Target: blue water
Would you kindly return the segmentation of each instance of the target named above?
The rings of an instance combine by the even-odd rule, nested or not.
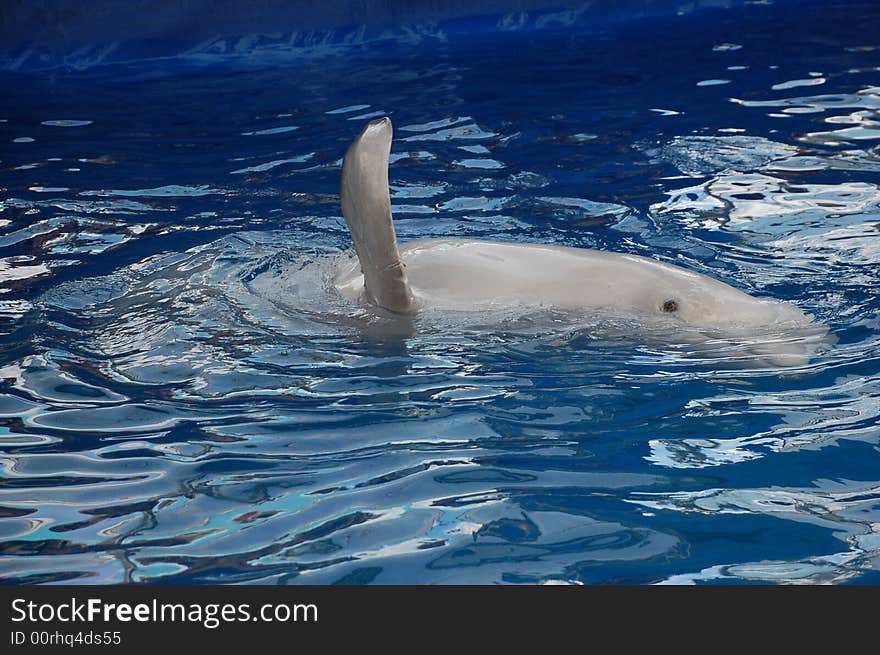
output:
[[[594,24],[563,13],[539,29],[488,29],[468,38],[427,30],[382,42],[300,53],[272,47],[167,59],[0,74],[0,312],[0,578],[11,583],[880,583],[880,63],[880,4],[847,3],[749,4],[742,9]],[[652,256],[720,279],[748,292],[790,301],[828,325],[837,342],[800,367],[777,368],[738,361],[735,351],[644,338],[621,325],[578,326],[549,308],[532,314],[433,319],[402,335],[335,296],[321,262],[351,245],[338,205],[339,159],[364,122],[378,115],[391,115],[396,129],[391,170],[392,199],[399,239],[457,236],[590,247]]]

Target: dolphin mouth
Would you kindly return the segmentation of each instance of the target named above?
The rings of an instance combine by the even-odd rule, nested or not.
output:
[[[730,349],[730,353],[744,364],[750,364],[764,367],[796,369],[806,366],[820,354],[832,348],[838,340],[827,325],[810,320],[805,322],[769,325],[760,330],[748,329],[721,331],[711,334],[710,342],[719,345],[721,352]]]

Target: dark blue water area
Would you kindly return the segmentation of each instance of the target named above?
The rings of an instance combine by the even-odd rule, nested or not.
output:
[[[517,584],[554,583],[877,583],[880,551],[880,6],[873,2],[791,3],[782,2],[602,22],[563,10],[537,22],[514,13],[453,30],[439,26],[393,31],[388,38],[307,50],[258,39],[152,59],[0,73],[0,381],[0,578],[7,583]],[[829,330],[804,361],[788,367],[743,357],[740,345],[641,331],[635,323],[577,318],[547,307],[418,317],[404,332],[335,293],[332,266],[352,244],[339,207],[340,157],[367,120],[387,114],[395,125],[390,181],[398,239],[461,237],[586,247],[650,256],[798,306]]]

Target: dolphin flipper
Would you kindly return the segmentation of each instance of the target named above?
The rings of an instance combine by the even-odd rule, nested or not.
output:
[[[388,182],[388,170],[392,133],[391,121],[386,117],[370,122],[350,146],[344,158],[341,181],[341,203],[344,216],[350,230],[364,277],[364,287],[367,300],[383,308],[396,312],[408,312],[414,309],[413,297],[399,252],[392,220]]]

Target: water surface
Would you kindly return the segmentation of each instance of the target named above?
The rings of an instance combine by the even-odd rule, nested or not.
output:
[[[614,24],[582,24],[569,15],[528,30],[508,16],[478,38],[445,38],[441,30],[424,30],[415,38],[308,54],[256,50],[244,58],[197,56],[43,72],[4,72],[0,116],[0,575],[6,583],[147,583],[877,583],[880,557],[880,186],[880,7],[870,3],[781,4]],[[486,316],[423,318],[415,330],[395,333],[333,293],[326,261],[351,247],[338,204],[339,165],[346,146],[367,120],[384,114],[393,118],[392,201],[399,238],[467,237],[591,247],[650,256],[718,278],[747,292],[791,301],[829,326],[837,342],[803,366],[783,369],[740,362],[735,348],[642,337],[611,317],[585,324],[551,308]]]

